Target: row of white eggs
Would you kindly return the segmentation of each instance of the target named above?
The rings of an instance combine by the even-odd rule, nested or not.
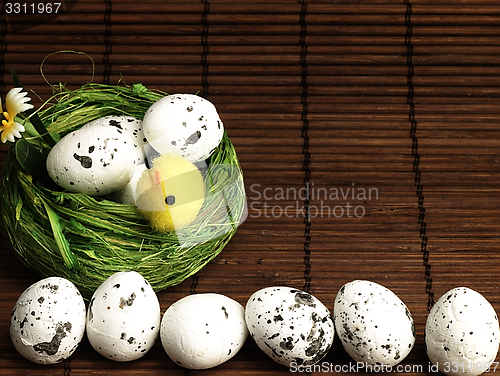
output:
[[[138,171],[153,154],[175,153],[193,163],[204,161],[213,153],[223,138],[224,127],[215,107],[211,102],[196,95],[186,94],[177,94],[164,97],[153,104],[146,112],[142,121],[133,117],[124,115],[111,115],[97,119],[66,135],[51,149],[46,162],[49,175],[55,183],[72,192],[83,193],[93,196],[103,196],[124,189]]]
[[[186,368],[210,368],[222,363],[235,355],[243,345],[248,335],[244,317],[244,309],[238,302],[221,294],[200,294],[187,296],[171,305],[161,318],[159,301],[149,282],[136,272],[125,271],[113,274],[96,289],[86,309],[82,295],[73,283],[61,277],[51,277],[40,280],[26,289],[17,301],[11,315],[10,334],[12,342],[19,353],[28,360],[40,364],[55,364],[71,356],[79,345],[85,333],[92,347],[106,358],[120,362],[133,361],[145,355],[160,337],[165,350],[173,361]]]
[[[36,363],[53,364],[69,357],[76,349],[83,337],[86,328],[87,336],[93,348],[105,357],[117,361],[131,361],[139,358],[149,351],[159,336],[167,355],[177,364],[188,369],[203,369],[215,367],[230,359],[241,349],[249,334],[260,348],[275,361],[285,366],[309,366],[317,363],[329,352],[336,332],[345,350],[354,360],[365,364],[394,366],[402,361],[412,350],[416,336],[414,322],[406,305],[390,290],[374,282],[357,280],[345,284],[337,293],[332,314],[316,297],[304,291],[288,287],[268,287],[255,292],[250,296],[245,307],[229,297],[219,294],[196,294],[185,297],[172,304],[161,317],[158,299],[148,282],[137,272],[118,272],[106,280],[95,292],[86,311],[83,299],[77,289],[71,282],[59,277],[46,278],[30,286],[19,298],[12,313],[10,334],[16,349],[26,358]],[[425,345],[429,359],[444,373],[450,375],[480,375],[496,359],[500,341],[500,329],[496,314],[490,303],[479,293],[465,287],[457,287],[444,294],[435,304],[429,313],[425,329]],[[445,367],[455,363],[457,367]]]

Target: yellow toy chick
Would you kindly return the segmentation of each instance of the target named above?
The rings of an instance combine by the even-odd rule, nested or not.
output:
[[[142,173],[137,183],[136,192],[136,206],[142,214],[150,223],[153,229],[162,232],[178,231],[192,223],[196,217],[203,204],[205,195],[205,189],[202,175],[196,166],[182,156],[172,153],[167,153],[152,160],[152,167]]]

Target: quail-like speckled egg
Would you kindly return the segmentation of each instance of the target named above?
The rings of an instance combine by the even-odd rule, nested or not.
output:
[[[25,290],[17,301],[11,315],[10,330],[11,339],[18,352],[27,359],[37,364],[55,364],[71,356],[80,343],[85,332],[85,303],[79,291],[73,283],[63,278],[57,277],[49,277],[36,282]]]
[[[85,126],[66,135],[51,149],[47,158],[46,164],[49,175],[56,184],[72,192],[82,193],[94,196],[102,196],[122,189],[128,184],[133,175],[136,166],[145,162],[143,150],[130,135],[115,126],[105,125],[94,125],[92,126]]]
[[[467,287],[457,287],[442,295],[434,305],[428,315],[425,330],[425,341],[427,354],[430,360],[442,372],[448,375],[479,375],[486,371],[495,359],[499,348],[500,332],[498,319],[495,311],[491,304],[479,293]]]
[[[204,293],[187,296],[173,303],[166,311],[162,319],[160,337],[164,348],[167,354],[176,364],[189,369],[206,369],[215,367],[225,362],[234,356],[242,347],[248,335],[248,331],[245,322],[244,309],[238,302],[224,295],[211,293]]]
[[[344,285],[337,294],[334,305],[334,320],[337,333],[346,352],[357,362],[373,365],[380,364],[393,366],[401,362],[410,352],[414,345],[416,336],[414,322],[409,310],[399,297],[390,290],[383,286],[374,282],[362,280],[355,280]]]
[[[333,320],[330,312],[316,297],[306,292],[291,287],[267,287],[253,293],[247,303],[245,310],[246,322],[251,336],[261,350],[278,363],[288,367],[313,365],[320,361],[328,352],[333,342],[335,333]]]
[[[140,358],[148,352],[156,341],[160,327],[160,305],[156,295],[148,281],[138,273],[133,271],[116,272],[102,283],[94,293],[88,307],[86,327],[87,336],[93,348],[102,355],[110,359],[121,362],[134,360]]]
[[[214,151],[222,140],[224,132],[223,124],[214,105],[209,101],[196,95],[188,94],[176,94],[167,96],[157,101],[146,111],[143,121],[143,131],[149,143],[158,153],[163,154],[171,152],[182,156],[194,163],[200,162],[208,158]]]
[[[145,153],[144,149],[144,145],[147,141],[144,135],[142,128],[142,121],[131,116],[125,115],[111,115],[103,117],[91,121],[82,127],[103,126],[113,126],[117,128],[119,132],[129,136],[134,142],[134,147],[141,151]],[[144,159],[146,156],[144,153]]]

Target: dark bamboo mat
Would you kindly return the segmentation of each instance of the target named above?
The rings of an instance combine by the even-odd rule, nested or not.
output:
[[[500,313],[500,261],[500,4],[493,0],[318,1],[298,0],[248,1],[236,4],[225,1],[81,1],[64,2],[58,17],[2,14],[0,65],[2,97],[12,85],[9,70],[14,67],[38,106],[53,93],[49,84],[64,83],[70,90],[92,80],[98,83],[139,83],[171,93],[198,93],[215,103],[243,167],[250,214],[222,254],[194,277],[159,294],[163,313],[172,302],[191,293],[218,292],[244,304],[253,292],[266,286],[283,285],[309,290],[332,310],[335,294],[343,284],[355,279],[370,279],[391,289],[407,304],[416,322],[417,343],[404,362],[408,374],[430,374],[422,337],[428,310],[441,294],[456,286],[467,286],[483,294]],[[15,350],[8,337],[10,312],[22,291],[39,278],[19,262],[2,239],[0,257],[0,375],[107,375],[286,375],[291,371],[272,362],[250,339],[234,358],[213,370],[187,371],[170,362],[159,343],[142,359],[124,365],[101,358],[85,339],[72,358],[58,365],[43,368],[26,361]],[[337,340],[324,361],[334,366],[352,362]],[[63,50],[84,51],[87,55],[67,53],[47,57],[40,75],[40,65],[49,54]],[[311,197],[292,196],[310,186]],[[3,144],[0,156],[4,161],[7,149]],[[311,213],[309,220],[302,215],[304,208]]]

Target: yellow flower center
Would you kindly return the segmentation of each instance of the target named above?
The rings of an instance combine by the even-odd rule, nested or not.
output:
[[[11,126],[13,122],[14,118],[10,116],[8,112],[3,112],[3,115],[5,118],[6,119],[2,120],[2,125],[6,127],[7,128]]]

